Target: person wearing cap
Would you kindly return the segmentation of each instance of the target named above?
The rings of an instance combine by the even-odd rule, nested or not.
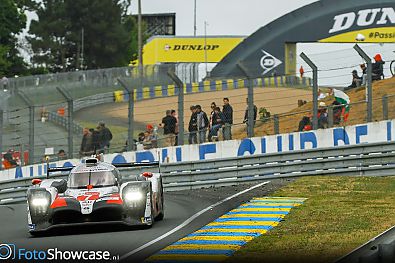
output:
[[[350,85],[346,88],[349,89],[355,88],[360,86],[362,81],[362,78],[358,76],[357,70],[354,70],[350,73],[352,73],[352,81],[351,85]]]
[[[146,126],[146,130],[148,133],[149,140],[151,144],[151,148],[157,148],[157,133],[155,127],[151,124],[147,124]]]
[[[382,59],[381,55],[380,54],[376,54],[374,57],[375,62],[372,65],[372,79],[373,81],[380,80],[384,78],[383,67],[383,66],[385,63]]]
[[[324,129],[328,127],[328,120],[327,107],[326,103],[321,101],[319,104],[318,115],[318,129]]]

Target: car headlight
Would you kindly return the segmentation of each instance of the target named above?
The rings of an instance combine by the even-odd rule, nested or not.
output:
[[[39,197],[38,198],[34,198],[31,200],[32,206],[37,207],[45,207],[49,205],[49,200],[47,198]]]
[[[125,201],[128,202],[134,202],[142,200],[144,196],[143,195],[140,191],[128,191],[124,196]]]
[[[40,214],[46,214],[48,211],[51,199],[51,196],[49,192],[42,190],[37,190],[33,189],[29,191],[28,198],[28,202],[32,213],[37,215]]]

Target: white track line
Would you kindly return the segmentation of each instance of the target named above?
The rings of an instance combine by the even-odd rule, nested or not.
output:
[[[189,224],[198,217],[209,210],[225,202],[245,193],[269,183],[271,181],[267,181],[262,183],[261,183],[252,187],[242,191],[218,202],[200,211],[192,216],[186,220],[180,225],[170,231],[147,243],[137,248],[132,251],[127,253],[120,257],[120,260],[124,260],[124,259],[133,255],[163,239],[174,233],[178,231]]]

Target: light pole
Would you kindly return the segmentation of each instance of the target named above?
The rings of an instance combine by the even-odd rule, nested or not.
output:
[[[80,67],[82,71],[83,70],[84,60],[84,27],[82,27],[81,34],[81,63]]]
[[[143,75],[143,67],[142,48],[142,23],[141,4],[141,0],[138,0],[138,61],[139,65],[138,65],[140,76],[140,81],[142,81]]]
[[[206,20],[204,23],[204,48],[205,62],[206,78],[208,75],[208,70],[207,59],[208,61],[207,56],[207,26],[208,24]]]
[[[196,36],[197,27],[196,22],[196,10],[197,12],[196,5],[196,0],[194,0],[194,36]]]

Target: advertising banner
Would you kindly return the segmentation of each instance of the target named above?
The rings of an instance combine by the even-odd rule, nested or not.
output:
[[[197,145],[188,145],[149,150],[145,151],[108,154],[104,156],[104,161],[112,163],[136,162],[151,161],[159,161],[162,163],[172,163],[186,161],[192,161],[231,157],[270,153],[276,153],[297,150],[310,149],[367,143],[372,143],[389,141],[393,141],[395,137],[394,128],[395,124],[395,120],[391,120],[352,126],[331,128],[305,132],[300,132],[268,136],[249,138],[241,140],[233,140],[208,143]],[[0,172],[0,181],[9,180],[18,178],[45,175],[48,164],[39,164],[30,166],[16,168]],[[71,160],[50,163],[50,166],[58,166],[62,167],[75,165],[81,161],[78,158]]]
[[[236,36],[235,37],[231,36],[207,36],[206,38],[202,36],[198,37],[151,37],[143,49],[143,60],[145,65],[152,65],[160,63],[217,63],[245,38],[244,37]]]

